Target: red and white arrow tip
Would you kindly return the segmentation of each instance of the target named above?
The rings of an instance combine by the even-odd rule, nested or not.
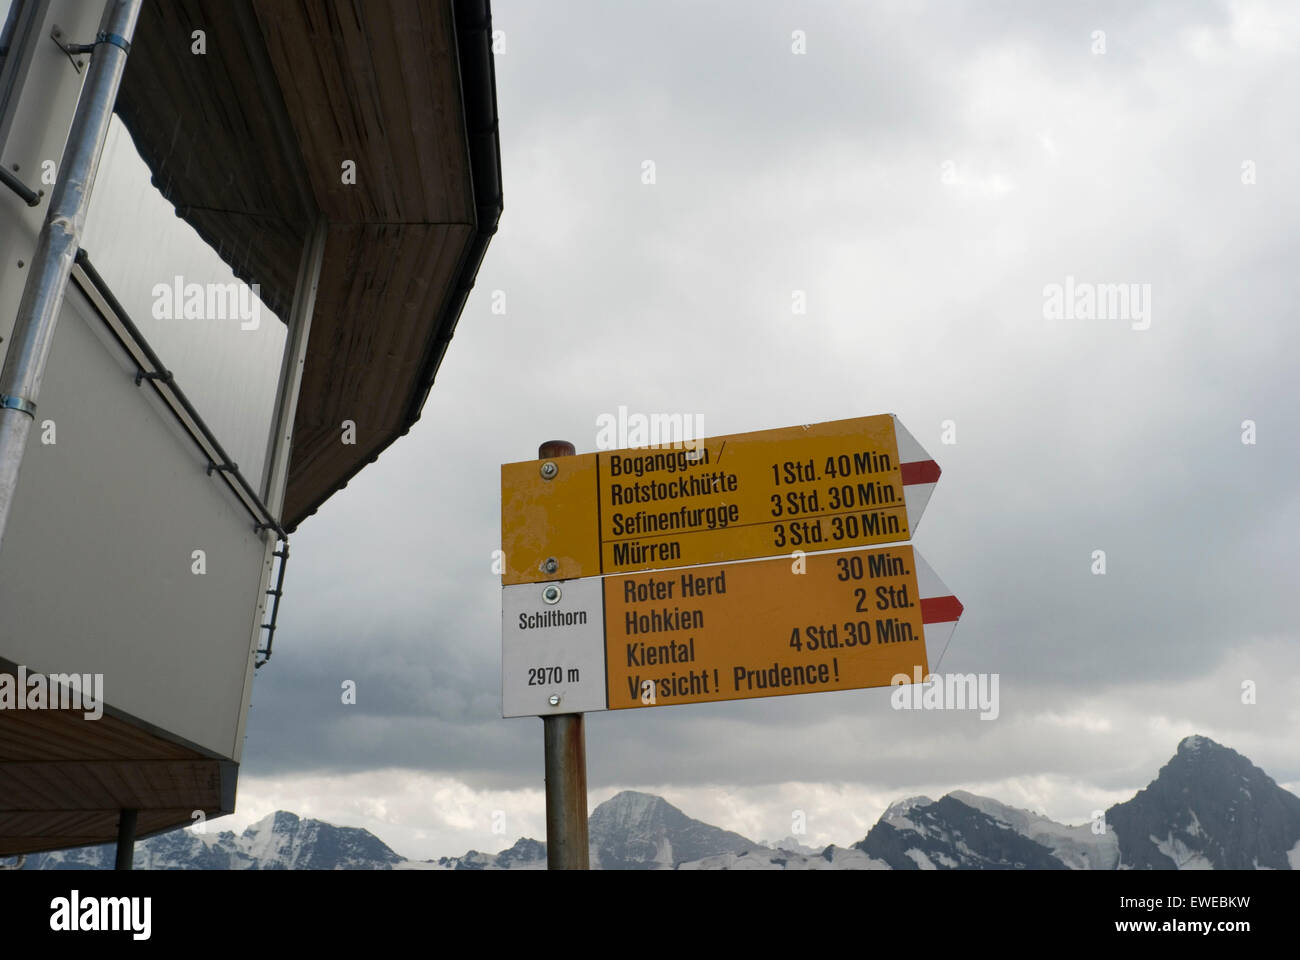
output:
[[[950,640],[964,607],[914,547],[913,554],[916,565],[917,586],[921,605],[927,660],[930,671],[935,670]]]
[[[914,533],[941,474],[941,469],[914,437],[901,423],[897,416],[893,416],[905,503],[908,519],[909,529]]]

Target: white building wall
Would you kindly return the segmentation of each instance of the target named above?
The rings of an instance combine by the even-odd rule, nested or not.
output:
[[[148,384],[134,385],[134,368],[75,283],[70,287],[50,356],[38,412],[0,557],[0,657],[40,672],[103,673],[105,701],[111,706],[230,759],[239,759],[242,723],[267,559],[268,534],[254,534],[254,520],[217,475],[206,476],[207,461]],[[54,443],[43,443],[43,421],[54,423]],[[202,551],[205,573],[196,573],[195,551]]]
[[[273,548],[273,535],[254,533],[254,519],[218,475],[206,475],[207,459],[148,385],[135,386],[135,369],[75,282],[69,284],[0,557],[0,659],[41,672],[103,673],[108,706],[229,759],[239,761]],[[85,72],[79,73],[48,37],[55,23],[70,42],[93,40],[104,4],[85,0],[49,0],[44,5],[29,69],[0,125],[0,160],[47,197],[34,209],[0,187],[0,357],[7,347],[36,241],[53,187],[40,181],[44,162],[59,162]],[[195,574],[195,551],[203,551],[206,573]],[[227,412],[210,407],[199,411],[220,420]],[[159,348],[164,365],[185,366]]]

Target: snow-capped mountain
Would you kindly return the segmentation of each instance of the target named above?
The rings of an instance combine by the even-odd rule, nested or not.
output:
[[[1101,822],[1071,826],[964,791],[954,791],[936,801],[924,796],[905,799],[890,806],[863,840],[846,849],[833,845],[817,853],[793,840],[766,846],[693,820],[660,798],[625,791],[595,809],[591,818],[592,868],[805,870],[810,869],[1140,869],[1249,868],[1300,869],[1300,798],[1286,791],[1243,756],[1204,737],[1186,737],[1153,782],[1131,800],[1111,807]],[[540,867],[544,863],[545,845],[537,844]]]
[[[895,869],[1026,869],[1049,870],[1114,866],[1114,857],[1106,858],[1106,836],[1092,837],[1088,826],[1068,827],[982,797],[956,792],[934,801],[922,796],[891,807],[856,848]],[[1058,843],[1070,851],[1069,861],[1057,851]]]
[[[847,848],[833,845],[815,852],[794,839],[764,845],[692,818],[660,797],[626,790],[596,807],[588,821],[593,869],[769,870],[918,869],[1300,869],[1300,798],[1283,789],[1245,757],[1205,737],[1187,737],[1153,782],[1130,800],[1109,808],[1102,822],[1070,826],[960,790],[939,798],[911,797],[889,807],[863,840]],[[458,870],[545,869],[546,844],[525,837],[497,855],[477,852],[431,861],[406,861],[365,829],[339,827],[280,811],[247,828],[242,834],[178,830],[136,844],[136,869],[395,869]],[[23,869],[111,868],[113,848],[105,846],[32,855]]]
[[[963,792],[950,793],[937,802],[921,797],[892,806],[856,848],[896,869],[1201,869],[1300,868],[1300,798],[1283,789],[1245,757],[1204,737],[1185,738],[1151,784],[1129,801],[1110,807],[1102,822],[1069,827],[1035,814]]]
[[[229,831],[197,833],[192,829],[175,830],[136,843],[133,862],[134,869],[390,869],[406,861],[366,829],[335,826],[315,819],[304,819],[285,811],[277,811],[245,829],[241,836]],[[23,869],[112,869],[114,861],[114,847],[105,845],[29,855]]]
[[[691,818],[660,797],[633,791],[624,791],[594,808],[589,818],[589,860],[593,869],[671,869],[680,864],[717,856],[742,855],[751,850],[772,851],[754,841]],[[460,858],[441,858],[436,865],[450,869],[546,869],[546,844],[530,839],[521,839],[510,849],[494,855],[471,851]]]
[[[1300,869],[1300,798],[1285,790],[1245,757],[1204,737],[1194,736],[1182,740],[1175,756],[1161,769],[1156,780],[1130,800],[1107,811],[1107,822],[1119,839],[1122,869]]]
[[[677,864],[726,853],[744,853],[761,845],[740,835],[694,820],[660,797],[632,791],[624,791],[597,807],[589,818],[590,861],[592,865],[605,869],[671,869]]]
[[[512,847],[497,854],[487,854],[472,850],[461,857],[443,857],[435,861],[407,862],[398,869],[450,869],[454,870],[547,869],[546,844],[530,838],[521,838]]]

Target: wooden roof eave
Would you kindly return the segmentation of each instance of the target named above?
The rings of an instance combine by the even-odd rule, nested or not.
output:
[[[263,277],[264,300],[286,318],[303,245],[317,217],[323,215],[329,228],[294,424],[294,440],[281,524],[290,531],[415,423],[502,210],[490,12],[487,0],[305,0],[294,5],[270,0],[146,0],[118,109],[165,196],[247,282]],[[190,54],[190,32],[202,28],[208,35],[206,56]],[[341,443],[343,420],[356,423],[356,444]],[[342,162],[355,162],[355,183],[344,183]]]

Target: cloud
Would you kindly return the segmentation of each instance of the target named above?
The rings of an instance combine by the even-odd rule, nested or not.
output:
[[[597,415],[617,410],[699,413],[712,435],[895,411],[945,469],[915,543],[967,606],[943,669],[1001,674],[1002,716],[893,712],[879,690],[588,716],[591,795],[638,783],[699,805],[686,812],[742,832],[784,837],[793,797],[807,795],[821,836],[852,843],[893,798],[962,787],[1077,821],[1146,784],[1184,733],[1203,732],[1248,755],[1281,782],[1296,782],[1296,632],[1290,604],[1300,506],[1291,478],[1297,473],[1293,237],[1300,195],[1288,171],[1300,140],[1280,91],[1296,88],[1300,70],[1271,25],[1290,16],[1283,5],[1178,3],[1047,9],[1037,4],[781,8],[572,6],[562,19],[545,7],[496,3],[494,23],[509,39],[497,61],[506,210],[420,423],[296,534],[273,663],[257,674],[240,797],[305,812],[294,798],[336,795],[341,817],[383,786],[438,781],[476,798],[516,793],[535,824],[541,778],[541,724],[499,718],[499,582],[490,569],[499,534],[499,464],[533,457],[539,441],[562,437],[593,450]],[[1152,285],[1150,329],[1123,320],[1045,320],[1042,288],[1065,280]],[[443,853],[490,841],[453,817],[413,805],[388,804],[385,823],[433,824]],[[790,30],[808,31],[808,55],[790,54]],[[1258,704],[1240,703],[1244,679],[1258,680]],[[791,291],[806,291],[808,314],[791,315]],[[357,705],[339,702],[344,679],[357,681]],[[1092,30],[1106,30],[1107,53],[1090,53]],[[640,183],[642,160],[656,160],[657,183]],[[958,443],[940,444],[942,421],[955,421]],[[1241,443],[1244,419],[1258,423],[1258,443]],[[490,312],[492,290],[506,292],[506,315]],[[1094,550],[1106,551],[1106,575],[1091,573]],[[1255,185],[1240,179],[1247,159],[1259,169]]]

